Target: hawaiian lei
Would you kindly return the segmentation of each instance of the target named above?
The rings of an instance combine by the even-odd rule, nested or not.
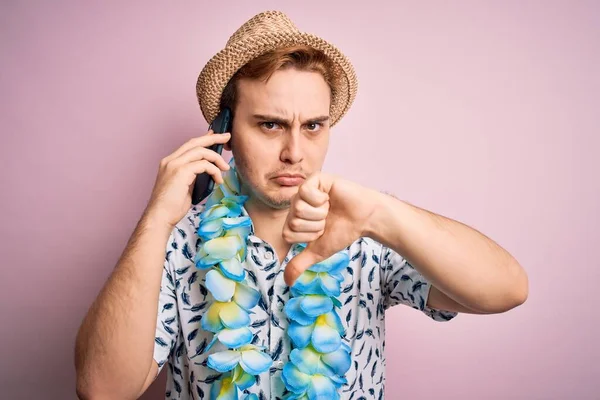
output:
[[[218,186],[209,197],[200,216],[200,223],[197,231],[200,243],[195,259],[196,268],[209,270],[206,274],[205,283],[214,300],[202,317],[201,324],[203,329],[214,333],[214,337],[207,347],[206,352],[218,341],[229,349],[211,354],[207,361],[207,366],[223,375],[212,384],[210,399],[223,400],[238,399],[238,390],[242,392],[256,383],[256,376],[269,370],[273,361],[263,347],[252,344],[253,336],[250,327],[252,309],[257,306],[260,298],[259,292],[245,283],[246,272],[243,266],[247,253],[247,239],[250,234],[252,222],[249,216],[243,214],[242,208],[248,197],[242,195],[238,176],[233,158],[230,163],[231,168],[223,175],[225,183]],[[288,392],[284,399],[340,399],[338,389],[348,381],[344,376],[351,364],[350,347],[342,341],[345,333],[341,320],[335,309],[342,306],[337,298],[341,292],[342,274],[349,262],[347,251],[341,251],[328,259],[312,266],[301,275],[290,289],[291,299],[285,304],[284,311],[289,321],[288,334],[293,348],[282,372],[282,380]],[[259,399],[255,394],[246,396],[246,400]]]

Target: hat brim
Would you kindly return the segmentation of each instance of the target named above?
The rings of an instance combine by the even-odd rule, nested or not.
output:
[[[305,45],[321,51],[332,61],[335,78],[332,87],[332,99],[330,109],[330,126],[335,125],[348,111],[355,98],[357,90],[357,78],[353,67],[345,55],[334,46],[326,41],[312,34],[301,32],[294,33],[268,33],[244,39],[226,47],[210,59],[199,75],[196,88],[197,96],[203,116],[209,124],[215,119],[219,112],[221,95],[228,82],[239,69],[253,59],[265,53],[279,48],[297,45]]]

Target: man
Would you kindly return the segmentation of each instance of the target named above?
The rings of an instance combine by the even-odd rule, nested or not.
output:
[[[84,399],[136,399],[146,390],[163,366],[168,363],[167,398],[269,398],[383,398],[385,378],[385,309],[398,304],[408,305],[439,321],[448,321],[459,313],[502,313],[523,303],[528,295],[528,277],[515,259],[491,240],[471,228],[376,191],[320,171],[326,155],[331,127],[348,111],[356,92],[356,79],[349,61],[334,47],[316,36],[299,32],[284,14],[270,11],[253,17],[231,37],[225,49],[207,63],[198,80],[198,96],[204,116],[211,122],[222,107],[233,110],[233,133],[207,135],[192,139],[162,160],[150,201],[112,275],[94,303],[80,328],[76,344],[77,394]],[[210,173],[218,187],[206,204],[191,207],[191,189],[197,174]],[[223,143],[236,161],[229,164],[209,146]],[[217,249],[208,247],[224,238],[242,247]],[[239,215],[229,214],[240,201]],[[246,293],[248,300],[238,299],[238,291]],[[232,272],[239,261],[244,269]],[[304,332],[312,328],[302,346]],[[236,317],[224,307],[237,310]]]

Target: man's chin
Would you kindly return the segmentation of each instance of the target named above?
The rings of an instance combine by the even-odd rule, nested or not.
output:
[[[298,191],[298,187],[281,187],[273,194],[269,193],[268,195],[264,196],[265,203],[272,208],[281,210],[282,209],[286,209],[290,207],[291,201],[293,197]]]
[[[290,201],[279,201],[281,202],[274,201],[276,202],[271,202],[267,205],[273,209],[278,210],[286,210],[290,208]]]
[[[255,198],[270,208],[278,210],[288,209],[290,207],[292,198],[297,194],[299,186],[290,186],[270,185],[264,190],[252,190]]]

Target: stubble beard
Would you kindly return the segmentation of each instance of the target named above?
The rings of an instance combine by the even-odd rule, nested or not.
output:
[[[276,197],[270,196],[263,192],[257,189],[257,186],[253,185],[248,176],[249,169],[244,159],[238,160],[236,157],[236,168],[239,175],[240,182],[242,193],[249,196],[251,200],[259,202],[270,208],[277,210],[284,210],[289,208],[291,203],[290,199],[286,199],[281,197]]]

